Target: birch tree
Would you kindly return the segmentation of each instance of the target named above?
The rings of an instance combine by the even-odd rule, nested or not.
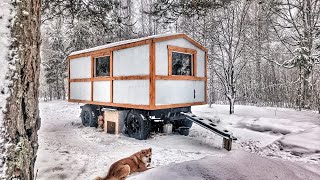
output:
[[[36,155],[38,147],[38,137],[37,132],[40,127],[40,121],[38,103],[39,71],[40,73],[40,57],[39,53],[40,43],[40,0],[29,0],[19,1],[3,0],[0,3],[2,9],[0,13],[1,28],[6,32],[0,34],[1,42],[8,42],[1,52],[0,61],[5,67],[1,73],[6,72],[5,80],[1,79],[0,83],[2,83],[0,99],[1,113],[0,117],[1,123],[1,179],[15,179],[34,180],[34,164],[36,160]]]

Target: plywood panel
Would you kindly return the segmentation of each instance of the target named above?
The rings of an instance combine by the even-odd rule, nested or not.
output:
[[[188,103],[199,102],[203,102],[204,100],[204,93],[205,85],[204,81],[179,80],[157,80],[156,83],[156,105],[162,105],[177,104]]]
[[[184,38],[180,38],[178,39],[174,39],[166,41],[158,42],[156,44],[156,75],[168,75],[168,50],[167,45],[178,46],[184,48],[188,48],[197,50],[197,76],[200,77],[205,77],[205,52],[194,45],[185,39]]]
[[[113,102],[116,103],[130,104],[143,105],[149,105],[149,80],[114,80],[113,83],[113,89],[114,87],[113,96]]]
[[[149,48],[149,44],[144,45],[120,50],[116,51],[113,51],[113,76],[121,76],[142,75],[149,75]]]
[[[91,100],[91,82],[70,82],[70,99],[77,100]]]
[[[110,102],[110,81],[95,81],[93,84],[93,101],[102,102]]]
[[[194,102],[204,102],[205,100],[205,81],[194,81],[194,83],[195,97]]]
[[[70,60],[70,79],[88,78],[91,78],[91,57],[80,57],[82,58],[78,58]]]

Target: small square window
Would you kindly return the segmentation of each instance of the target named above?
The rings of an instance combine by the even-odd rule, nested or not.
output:
[[[191,76],[193,75],[192,68],[193,64],[192,60],[193,56],[192,54],[188,54],[176,52],[172,52],[172,75],[178,75]]]
[[[110,56],[103,56],[105,57],[101,57],[95,58],[95,77],[108,76],[110,76]]]

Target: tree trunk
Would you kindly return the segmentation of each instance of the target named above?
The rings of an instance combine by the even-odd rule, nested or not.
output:
[[[4,164],[5,170],[3,179],[13,179],[34,180],[34,166],[36,159],[36,155],[38,148],[38,137],[37,132],[40,127],[40,121],[38,105],[38,100],[39,94],[38,90],[39,86],[40,62],[40,10],[41,0],[25,0],[23,1],[11,1],[13,9],[15,13],[10,25],[11,39],[8,59],[10,65],[15,67],[8,70],[8,76],[7,80],[12,82],[8,87],[10,94],[6,102],[6,110],[4,113],[4,122],[5,133],[3,134],[4,140],[7,145],[4,150]]]
[[[302,92],[304,88],[303,85],[303,80],[302,69],[303,68],[299,67],[299,84],[298,93],[298,97],[297,102],[299,111],[301,111],[303,106],[303,97]]]
[[[303,99],[303,108],[310,109],[311,107],[312,90],[311,74],[311,70],[305,70],[304,73],[303,78],[304,76],[303,81],[303,87],[302,91]]]
[[[229,112],[230,114],[234,114],[234,99],[232,98],[228,98],[229,102]]]

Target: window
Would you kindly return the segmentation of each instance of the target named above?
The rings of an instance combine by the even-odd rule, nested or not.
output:
[[[194,49],[185,48],[174,46],[168,45],[168,55],[169,67],[168,72],[169,76],[195,76],[196,78],[196,69],[197,63],[196,59],[197,55],[197,51]]]
[[[103,56],[105,57],[101,57],[95,58],[95,77],[108,76],[110,76],[110,56]]]
[[[194,75],[192,73],[192,54],[187,54],[176,52],[172,52],[172,75],[181,75],[190,76]]]

